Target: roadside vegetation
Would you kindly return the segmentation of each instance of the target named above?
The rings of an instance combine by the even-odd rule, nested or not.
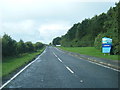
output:
[[[39,50],[35,52],[29,53],[25,53],[19,56],[9,57],[3,59],[5,60],[2,64],[2,76],[6,76],[16,70],[20,67],[26,64],[34,59],[35,59],[36,56],[40,54],[41,54],[41,52],[45,49],[40,49],[42,50]]]
[[[52,43],[54,44],[52,45],[59,45],[59,44],[64,47],[94,47],[99,50],[101,50],[102,46],[102,39],[103,37],[107,37],[112,39],[112,46],[111,55],[120,55],[120,47],[119,49],[120,44],[119,35],[120,35],[119,30],[120,32],[119,28],[120,30],[119,26],[120,20],[119,15],[120,17],[120,2],[119,2],[114,5],[116,5],[115,7],[111,7],[107,12],[108,13],[101,13],[100,15],[96,15],[91,18],[85,19],[81,22],[75,24],[70,28],[66,34],[60,37],[58,37],[54,38]]]
[[[5,34],[4,34],[2,38],[2,56],[3,60],[2,61],[6,60],[4,58],[11,56],[15,56],[20,55],[24,53],[34,52],[44,47],[44,46],[45,45],[40,42],[32,43],[31,41],[25,42],[22,40],[21,40],[18,42],[10,37],[9,35]]]
[[[99,50],[94,47],[58,47],[58,48],[68,51],[77,53],[91,56],[102,58],[113,60],[118,60],[118,55],[109,55],[107,54],[105,55]]]
[[[20,67],[24,65],[32,60],[44,50],[44,46],[46,46],[40,42],[33,43],[29,41],[27,42],[23,42],[25,41],[21,40],[18,42],[11,38],[12,37],[6,34],[4,34],[2,38],[0,38],[2,42],[2,74],[0,74],[0,75],[5,76],[11,73]]]

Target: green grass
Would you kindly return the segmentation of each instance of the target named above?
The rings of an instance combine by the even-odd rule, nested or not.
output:
[[[38,51],[37,52],[31,53],[26,53],[20,56],[12,57],[8,57],[4,59],[6,61],[2,62],[2,77],[5,76],[6,76],[17,69],[18,68],[22,66],[23,65],[24,65],[30,61],[34,58],[36,57],[36,55],[40,54],[44,49]]]
[[[118,55],[107,55],[109,54],[105,55],[99,50],[94,47],[58,47],[60,48],[67,51],[74,52],[81,54],[92,56],[98,57],[101,58],[109,59],[114,60],[118,60]]]

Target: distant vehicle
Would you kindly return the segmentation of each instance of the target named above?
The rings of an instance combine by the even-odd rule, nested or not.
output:
[[[60,45],[55,45],[58,46],[62,46]]]

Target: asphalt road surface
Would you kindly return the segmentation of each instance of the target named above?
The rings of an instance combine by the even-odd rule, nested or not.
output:
[[[42,54],[42,55],[38,57],[36,61],[33,63],[27,68],[19,75],[7,85],[6,84],[6,88],[118,88],[118,72],[95,64],[83,59],[79,59],[77,58],[66,54],[62,51],[56,48],[49,46],[48,46]]]

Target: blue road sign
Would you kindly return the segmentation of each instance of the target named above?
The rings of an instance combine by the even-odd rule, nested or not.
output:
[[[110,38],[105,37],[103,38],[102,39],[102,53],[110,53],[111,48],[112,44],[112,39]]]

